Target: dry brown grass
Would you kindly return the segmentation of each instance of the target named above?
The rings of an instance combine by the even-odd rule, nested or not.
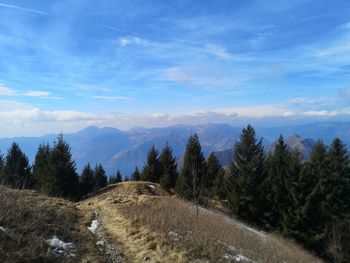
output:
[[[0,186],[0,226],[5,227],[9,236],[4,236],[0,237],[0,256],[1,262],[71,262],[84,261],[82,255],[89,251],[94,252],[94,248],[89,241],[89,237],[86,229],[80,225],[81,216],[74,203],[58,198],[51,198],[29,190],[14,190],[5,188]],[[77,256],[70,258],[56,258],[51,256],[49,247],[45,244],[45,240],[55,234],[62,240],[66,242],[72,242],[78,245]]]
[[[123,251],[126,262],[142,262],[145,256],[150,256],[149,262],[235,262],[233,257],[239,253],[258,262],[288,262],[303,263],[322,262],[292,242],[277,236],[267,235],[265,239],[263,235],[259,235],[253,230],[249,230],[221,214],[217,214],[201,208],[197,222],[196,211],[193,204],[169,195],[158,184],[152,184],[156,188],[151,191],[149,182],[129,182],[116,185],[109,191],[82,202],[79,207],[91,212],[98,210],[102,218],[103,229],[112,241],[113,239]]]
[[[235,262],[233,257],[239,254],[243,255],[258,262],[292,262],[301,263],[322,262],[321,260],[313,256],[292,242],[276,236],[260,235],[253,231],[248,230],[240,225],[220,215],[201,208],[198,219],[193,204],[174,197],[163,196],[158,198],[148,198],[122,206],[121,209],[125,217],[130,219],[132,225],[147,226],[153,231],[161,234],[163,242],[172,247],[181,249],[185,248],[189,256],[195,259],[205,259],[211,262]],[[179,236],[174,237],[174,231]]]
[[[124,262],[143,262],[145,257],[148,258],[147,262],[191,262],[186,255],[186,251],[171,247],[165,245],[160,234],[152,231],[147,227],[142,227],[132,224],[132,220],[124,217],[119,208],[126,206],[134,202],[141,202],[145,199],[169,194],[158,185],[146,182],[137,183],[132,182],[116,184],[110,191],[83,201],[79,203],[79,208],[87,214],[91,214],[97,210],[100,215],[102,223],[102,229],[109,241],[114,243],[122,252]],[[148,187],[153,184],[154,188]]]

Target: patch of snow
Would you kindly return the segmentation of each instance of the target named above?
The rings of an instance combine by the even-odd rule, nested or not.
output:
[[[52,252],[52,255],[57,256],[62,256],[66,254],[70,257],[74,257],[76,255],[72,252],[75,252],[77,248],[77,247],[74,243],[70,242],[65,242],[61,240],[55,235],[44,242],[54,249]]]
[[[99,246],[105,246],[105,242],[101,240],[100,240],[96,242],[96,245]]]
[[[0,232],[2,232],[6,233],[7,232],[5,228],[2,226],[0,226]]]
[[[169,237],[171,238],[175,241],[179,241],[182,237],[181,235],[173,231],[169,231],[168,234]]]
[[[264,240],[268,238],[267,234],[262,231],[259,231],[250,227],[247,225],[227,215],[220,211],[215,210],[211,210],[201,207],[199,207],[199,209],[207,213],[212,214],[216,216],[218,216],[223,219],[227,222],[233,224],[235,224],[255,234],[260,238]]]
[[[233,256],[227,253],[225,254],[224,254],[223,258],[227,259],[228,260],[232,260],[235,258]]]
[[[149,185],[150,188],[154,190],[156,189],[154,185]]]
[[[231,261],[234,260],[234,262],[243,262],[252,263],[256,263],[256,261],[250,259],[240,254],[238,254],[234,256],[230,255],[232,254],[227,253],[225,254],[224,254],[223,258],[224,258]]]
[[[96,219],[92,221],[90,226],[88,227],[87,227],[89,231],[91,231],[94,235],[96,231],[99,226],[99,221],[100,220]]]
[[[234,256],[234,260],[238,261],[236,262],[242,262],[240,261],[244,262],[248,262],[246,261],[250,262],[251,260],[246,257],[242,255],[238,254],[239,255]]]

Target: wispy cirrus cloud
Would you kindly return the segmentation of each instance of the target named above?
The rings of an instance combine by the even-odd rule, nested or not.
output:
[[[9,88],[3,84],[1,82],[0,84],[0,96],[15,96],[17,95],[17,91],[13,90],[14,89]]]
[[[51,93],[47,91],[28,91],[24,92],[7,87],[5,84],[1,83],[0,84],[0,96],[14,97],[18,96],[33,97],[47,98],[51,97]]]
[[[24,96],[33,97],[49,97],[51,95],[50,92],[44,91],[29,91],[21,94]]]
[[[183,67],[172,67],[163,70],[158,74],[158,78],[165,81],[171,82],[175,82],[182,85],[198,87],[223,87],[232,86],[230,87],[236,86],[240,81],[230,76],[227,76],[220,71],[215,70],[210,67],[195,67],[191,68]]]
[[[5,8],[18,10],[22,11],[36,14],[41,15],[48,16],[49,14],[40,10],[29,8],[24,7],[16,5],[8,4],[4,3],[0,3],[0,7]]]
[[[110,95],[112,96],[97,95],[99,96],[92,96],[89,98],[100,100],[130,100],[131,98],[123,96],[116,96]]]

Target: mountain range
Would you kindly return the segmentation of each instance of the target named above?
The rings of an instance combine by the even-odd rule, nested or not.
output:
[[[187,143],[188,137],[192,134],[196,133],[200,140],[204,154],[208,156],[211,152],[215,152],[220,161],[223,165],[227,165],[230,161],[232,156],[232,148],[235,141],[239,138],[242,127],[236,127],[226,124],[206,124],[193,126],[189,125],[178,125],[162,128],[145,128],[139,127],[124,131],[114,128],[100,128],[93,126],[88,127],[76,133],[64,134],[64,137],[71,146],[72,155],[76,162],[77,170],[81,171],[85,164],[89,162],[92,166],[100,162],[104,167],[108,175],[113,175],[118,168],[123,175],[129,175],[134,169],[136,165],[141,169],[146,159],[147,153],[151,146],[155,145],[159,152],[167,142],[172,146],[174,155],[177,157],[180,163]],[[350,123],[326,122],[303,125],[276,127],[255,127],[258,138],[263,138],[263,143],[267,151],[273,149],[274,143],[280,134],[286,138],[286,142],[290,148],[299,150],[306,159],[308,158],[316,139],[322,139],[327,145],[336,137],[342,139],[344,143],[350,144]],[[52,143],[58,134],[50,134],[40,137],[27,137],[5,138],[0,139],[0,149],[2,153],[6,153],[12,142],[17,142],[28,157],[30,161],[33,161],[38,147],[40,143]]]

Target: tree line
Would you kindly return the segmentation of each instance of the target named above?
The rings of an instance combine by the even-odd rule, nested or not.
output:
[[[335,262],[350,262],[350,159],[345,145],[339,138],[335,138],[329,147],[319,139],[312,149],[310,160],[304,160],[299,152],[289,148],[281,135],[278,139],[272,151],[265,151],[262,139],[257,139],[254,128],[249,125],[242,130],[240,138],[235,143],[233,149],[233,159],[228,168],[224,169],[213,152],[206,160],[202,151],[197,135],[190,136],[185,150],[182,169],[177,173],[176,162],[168,143],[160,155],[154,146],[149,150],[146,163],[141,173],[136,168],[134,180],[144,180],[159,183],[167,189],[174,189],[179,196],[193,201],[197,204],[208,198],[215,198],[223,200],[237,218],[268,231],[277,232],[300,243],[309,250],[313,251],[328,261]]]
[[[147,155],[147,159],[141,171],[136,167],[130,178],[125,176],[124,180],[147,181],[161,184],[164,188],[188,200],[194,201],[197,205],[209,198],[215,198],[223,201],[237,218],[268,231],[275,231],[295,240],[308,249],[333,262],[346,262],[350,260],[349,246],[350,242],[350,161],[345,145],[337,137],[328,148],[320,139],[312,150],[310,159],[305,161],[299,152],[291,150],[286,144],[281,135],[277,141],[273,151],[266,152],[261,139],[257,139],[254,128],[249,125],[242,130],[240,138],[234,143],[232,163],[227,167],[223,168],[213,152],[205,159],[197,134],[190,136],[184,153],[182,168],[178,169],[177,161],[168,142],[160,153],[153,145]],[[60,134],[52,146],[45,144],[40,145],[32,168],[27,158],[16,143],[12,144],[5,158],[0,155],[0,183],[16,188],[32,188],[49,195],[76,198],[104,187],[108,184],[121,182],[123,178],[119,170],[108,179],[101,164],[96,165],[94,169],[87,163],[79,177],[76,171],[75,163],[71,155],[69,146]]]
[[[0,154],[0,183],[7,186],[18,189],[34,189],[47,195],[67,198],[75,200],[82,196],[106,186],[108,181],[105,171],[101,164],[97,164],[94,169],[88,163],[84,168],[80,176],[77,174],[75,161],[72,158],[70,146],[64,139],[62,134],[57,137],[52,146],[48,144],[41,144],[38,148],[33,165],[31,166],[27,157],[22,151],[17,143],[14,142],[8,150],[6,157]],[[116,182],[118,181],[114,176],[112,179]],[[121,175],[118,179],[121,180]]]

